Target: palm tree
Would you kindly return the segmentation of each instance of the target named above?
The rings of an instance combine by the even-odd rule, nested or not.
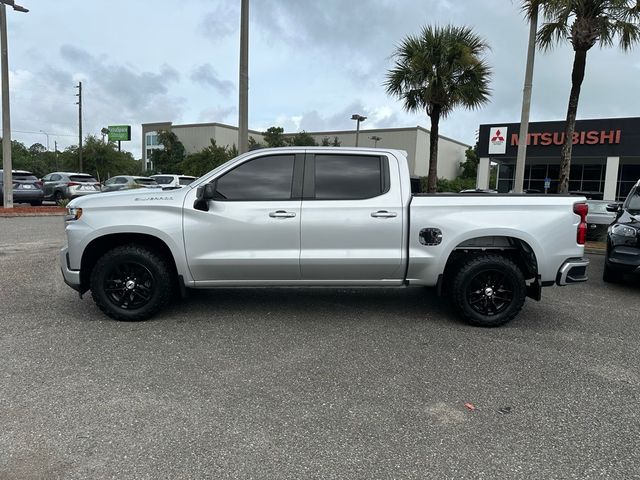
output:
[[[441,118],[446,118],[456,107],[461,106],[470,109],[478,108],[488,101],[490,94],[489,83],[492,72],[483,57],[489,48],[488,44],[468,27],[449,26],[424,27],[419,35],[406,37],[397,48],[394,54],[395,65],[387,74],[385,85],[387,93],[403,100],[405,109],[410,112],[425,111],[431,120],[429,169],[427,183],[428,192],[432,193],[436,191],[439,124]]]
[[[585,74],[587,52],[598,43],[602,47],[613,47],[615,40],[623,51],[627,51],[640,40],[640,1],[632,0],[524,0],[523,7],[528,14],[537,3],[543,8],[544,23],[538,31],[537,41],[542,50],[548,50],[562,41],[569,40],[575,52],[572,73],[572,82],[567,111],[564,141],[561,152],[559,193],[568,193],[570,167],[574,130],[581,87]]]

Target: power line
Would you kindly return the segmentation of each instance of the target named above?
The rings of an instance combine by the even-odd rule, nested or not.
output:
[[[11,132],[14,133],[24,133],[31,134],[42,135],[42,132],[33,131],[13,130],[12,128]],[[57,134],[49,133],[49,136],[62,137],[76,137],[76,135],[64,134]]]

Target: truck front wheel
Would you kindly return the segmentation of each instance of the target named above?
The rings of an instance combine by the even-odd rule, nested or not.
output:
[[[504,256],[492,254],[484,254],[470,257],[457,265],[459,269],[453,273],[453,278],[451,284],[451,298],[454,307],[467,322],[473,325],[485,327],[494,327],[502,325],[513,319],[522,309],[526,296],[526,285],[523,273],[516,264]]]
[[[90,280],[90,286],[94,301],[101,310],[113,319],[127,321],[135,321],[146,320],[166,305],[171,297],[172,283],[172,276],[170,267],[165,259],[153,251],[139,245],[131,244],[118,247],[108,251],[97,261],[91,273]]]

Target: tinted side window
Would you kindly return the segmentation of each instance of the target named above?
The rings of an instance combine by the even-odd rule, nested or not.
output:
[[[53,174],[55,175],[51,175],[50,180],[53,181],[60,181],[62,177],[58,174]]]
[[[315,155],[315,199],[322,200],[361,199],[374,197],[383,194],[385,190],[383,175],[383,158],[375,156],[341,155]]]
[[[125,184],[127,183],[127,179],[123,177],[117,177],[114,182],[114,183],[119,184]]]
[[[217,181],[216,198],[222,200],[257,200],[268,201],[287,200],[291,198],[295,155],[275,155],[259,158],[245,163],[222,176]]]

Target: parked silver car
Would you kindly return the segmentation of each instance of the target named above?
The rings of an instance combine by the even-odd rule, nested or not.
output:
[[[117,191],[124,190],[142,188],[158,188],[160,187],[153,178],[140,176],[130,176],[122,175],[109,178],[104,184],[102,188],[103,192]]]
[[[99,193],[101,190],[100,183],[91,175],[81,173],[65,172],[53,172],[43,177],[43,181],[44,199],[59,202],[65,199],[71,199],[90,194]]]

